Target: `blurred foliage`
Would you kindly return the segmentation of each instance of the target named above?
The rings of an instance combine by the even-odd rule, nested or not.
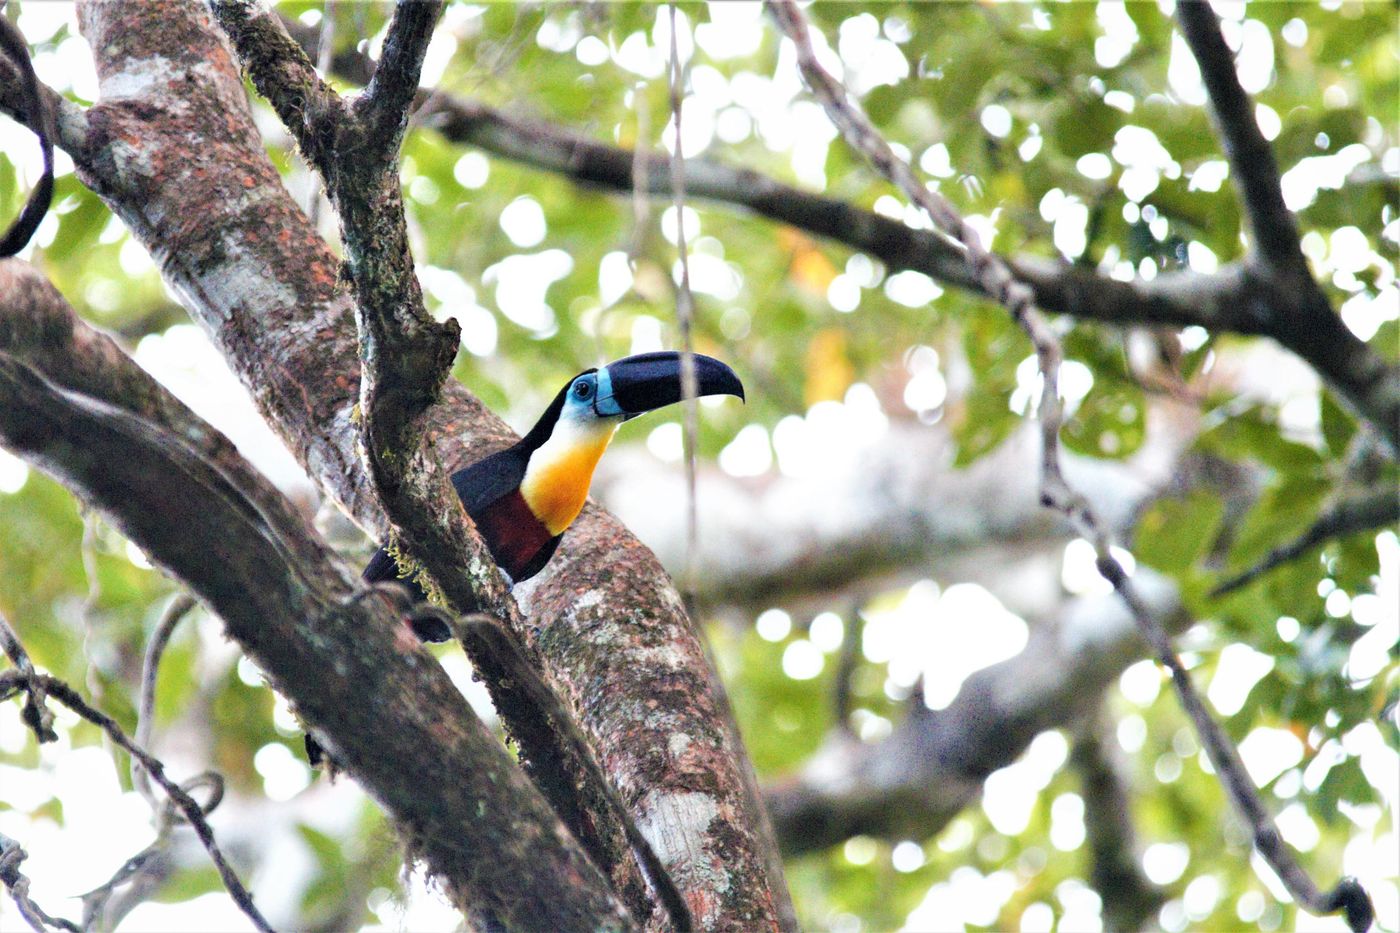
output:
[[[1221,158],[1205,107],[1183,100],[1170,75],[1183,51],[1157,4],[1026,3],[815,4],[808,12],[842,54],[878,37],[878,56],[907,63],[907,75],[860,88],[867,112],[963,212],[995,225],[995,248],[1064,258],[1130,277],[1240,260],[1240,211],[1229,180],[1206,180]],[[1199,454],[1260,469],[1261,486],[1241,517],[1209,487],[1158,502],[1141,517],[1133,543],[1139,560],[1176,578],[1202,625],[1190,635],[1197,679],[1204,688],[1223,646],[1242,642],[1276,662],[1225,725],[1239,739],[1258,726],[1289,729],[1304,740],[1305,759],[1269,785],[1277,806],[1298,800],[1321,832],[1305,861],[1320,880],[1336,877],[1347,840],[1369,832],[1343,813],[1383,802],[1353,755],[1344,755],[1312,791],[1297,790],[1297,774],[1360,723],[1375,722],[1395,749],[1396,662],[1365,682],[1346,675],[1349,647],[1366,631],[1327,596],[1371,592],[1379,569],[1373,532],[1329,543],[1222,600],[1208,599],[1210,586],[1296,535],[1339,498],[1397,479],[1393,464],[1376,461],[1368,434],[1325,388],[1300,401],[1240,392],[1218,366],[1258,342],[1188,333],[1154,335],[1172,351],[1142,365],[1124,332],[1060,320],[1067,356],[1093,377],[1063,431],[1073,453],[1125,459],[1141,448],[1158,397],[1185,387],[1203,422]],[[953,290],[910,302],[877,261],[711,203],[695,202],[691,247],[717,270],[697,285],[696,347],[729,360],[751,386],[749,405],[702,409],[700,453],[712,457],[746,424],[774,425],[865,381],[890,415],[948,421],[967,465],[1014,431],[1035,387],[1023,387],[1029,344],[1001,311]],[[427,283],[430,306],[446,314],[477,304],[456,376],[518,426],[529,423],[563,380],[582,367],[675,338],[663,199],[644,204],[647,228],[635,230],[633,202],[458,146],[421,127],[408,137],[402,167],[417,258],[441,273]],[[1400,356],[1395,306],[1397,43],[1393,3],[1250,4],[1250,29],[1264,29],[1275,67],[1256,99],[1280,124],[1274,146],[1282,170],[1349,152],[1348,183],[1319,187],[1297,216],[1333,304],[1373,302],[1356,327],[1387,358]],[[661,140],[669,108],[664,72],[665,9],[652,4],[451,4],[439,33],[456,43],[438,87],[620,144]],[[173,590],[111,531],[95,521],[85,540],[81,507],[55,483],[32,471],[14,491],[0,492],[0,605],[42,667],[99,693],[103,707],[131,727],[143,644]],[[889,842],[861,839],[788,866],[805,928],[890,929],[900,926],[933,885],[966,870],[1012,873],[1016,890],[987,927],[1015,928],[1028,905],[1048,904],[1058,917],[1089,874],[1087,850],[1056,851],[1047,840],[1052,800],[1079,790],[1075,774],[1060,767],[1040,795],[1023,833],[1003,836],[975,806],[923,847],[923,866],[897,871]],[[1277,904],[1249,866],[1248,847],[1168,690],[1143,706],[1114,696],[1112,714],[1146,726],[1130,761],[1141,839],[1189,846],[1189,867],[1166,885],[1165,926],[1293,928],[1295,908]],[[815,135],[786,56],[761,21],[753,47],[720,56],[701,40],[690,71],[699,106],[686,123],[724,127],[703,154],[896,215],[890,189],[845,148]],[[180,628],[163,665],[157,723],[224,773],[234,794],[257,796],[264,787],[256,753],[278,744],[299,755],[295,729],[274,722],[274,698],[205,621]],[[128,346],[186,320],[147,256],[72,173],[61,176],[34,260],[87,319],[116,333]],[[833,726],[833,658],[810,680],[785,673],[784,652],[798,631],[768,642],[747,626],[713,626],[716,647],[757,768],[767,777],[798,767]],[[376,809],[364,802],[344,835],[302,822],[295,829],[314,866],[301,880],[298,927],[353,928],[397,886],[398,852]],[[877,738],[904,713],[907,692],[890,687],[885,665],[861,660],[853,673],[854,726]],[[562,272],[541,294],[547,308],[512,306],[500,287],[507,261],[558,250]],[[909,412],[902,399],[911,347],[936,348],[953,389],[934,411]],[[334,8],[336,46],[346,48],[382,33],[384,6],[343,3]],[[270,153],[299,198],[309,189],[306,171],[268,110],[258,105]],[[42,36],[26,25],[27,0],[18,9],[46,77],[44,56],[84,54],[68,24]],[[1163,159],[1149,188],[1114,152],[1155,140]],[[1205,913],[1183,914],[1184,887],[1206,873],[1220,881],[1220,895]],[[177,875],[160,897],[184,901],[216,886],[201,865]],[[502,217],[528,199],[545,219],[541,236],[510,230]],[[0,213],[13,214],[24,189],[10,161],[0,159]],[[611,253],[636,258],[635,281],[617,290],[601,279]],[[31,769],[40,760],[32,743],[7,738],[0,763]],[[1337,255],[1338,235],[1358,229],[1369,256]],[[323,5],[301,0],[280,9],[315,25]],[[64,806],[54,797],[29,813],[62,823]],[[1264,893],[1262,917],[1238,907],[1249,891]],[[709,7],[680,4],[689,23],[709,23]],[[73,745],[98,744],[95,730],[69,727]],[[636,442],[662,422],[627,428],[620,442]],[[1080,230],[1065,222],[1067,204],[1084,208]],[[854,307],[831,296],[855,283]]]

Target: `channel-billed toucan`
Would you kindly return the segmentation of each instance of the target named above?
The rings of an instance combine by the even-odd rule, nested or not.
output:
[[[654,352],[627,357],[577,375],[562,388],[531,430],[516,444],[452,474],[453,485],[494,558],[514,584],[534,576],[548,563],[562,536],[583,508],[595,467],[619,425],[626,420],[682,400],[681,357],[677,352]],[[697,395],[745,395],[740,380],[727,365],[709,356],[694,355]],[[396,561],[380,547],[362,574],[367,582],[395,580],[398,576]],[[414,620],[415,631],[427,641],[444,641],[450,634],[439,619]],[[421,589],[409,580],[399,579],[418,601],[424,599]]]

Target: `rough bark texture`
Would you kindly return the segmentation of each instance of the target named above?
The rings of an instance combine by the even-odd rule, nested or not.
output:
[[[83,495],[170,574],[181,580],[222,618],[227,630],[325,741],[339,761],[386,810],[413,851],[422,856],[461,909],[486,910],[500,922],[517,929],[626,929],[628,917],[605,880],[539,794],[382,597],[358,593],[354,575],[230,444],[171,397],[106,339],[79,322],[59,296],[26,265],[10,259],[0,265],[0,283],[7,298],[0,327],[0,441]],[[544,896],[531,883],[543,874],[560,882]]]
[[[382,538],[386,526],[358,461],[353,420],[359,372],[351,296],[337,286],[338,263],[287,195],[252,125],[238,72],[203,9],[187,3],[145,4],[91,3],[82,8],[82,24],[97,60],[103,100],[90,110],[85,145],[74,154],[82,180],[103,196],[152,255],[308,472],[371,533]],[[565,538],[557,558],[533,583],[526,609],[530,632],[555,683],[562,685],[637,822],[681,887],[698,924],[710,927],[773,927],[786,896],[780,879],[764,865],[764,819],[754,803],[742,748],[723,717],[723,697],[704,659],[702,643],[660,566],[616,521],[590,506]],[[461,387],[450,383],[431,412],[429,431],[446,466],[456,468],[511,443],[514,435]]]

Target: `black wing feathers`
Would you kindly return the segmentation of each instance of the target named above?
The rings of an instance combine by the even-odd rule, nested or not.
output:
[[[474,520],[489,505],[518,488],[523,480],[529,457],[528,453],[513,447],[489,456],[453,474],[451,480],[467,512]]]
[[[492,503],[515,490],[522,481],[528,460],[528,455],[511,448],[486,457],[480,461],[454,473],[451,478],[454,487],[469,515],[475,516]],[[399,578],[397,564],[382,546],[376,551],[363,572],[362,577],[366,582],[396,581],[407,589],[415,602],[426,600],[426,594],[413,581]],[[554,551],[551,546],[533,572],[538,572]]]

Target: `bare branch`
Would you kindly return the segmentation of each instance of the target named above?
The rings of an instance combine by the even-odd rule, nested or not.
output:
[[[154,726],[156,689],[161,658],[175,627],[197,603],[188,593],[180,593],[163,612],[150,638],[144,653],[135,742],[143,747],[151,748],[151,738]],[[154,807],[158,803],[149,784],[149,775],[134,757],[130,765],[133,787]]]
[[[1273,151],[1258,126],[1251,102],[1238,77],[1233,56],[1221,33],[1219,20],[1207,0],[1189,0],[1176,5],[1176,15],[1182,33],[1196,60],[1211,103],[1216,130],[1224,149],[1258,258],[1274,273],[1297,285],[1305,283],[1315,289],[1301,251],[1297,222],[1284,203],[1279,172]]]
[[[11,689],[21,689],[27,694],[21,718],[33,732],[40,743],[54,742],[58,739],[53,727],[53,715],[44,702],[46,697],[42,684],[34,678],[35,670],[26,650],[5,616],[0,615],[0,648],[10,660],[19,676],[11,681],[4,691],[0,691],[0,700],[8,699]]]
[[[27,693],[26,711],[35,698],[51,697],[100,728],[113,743],[128,753],[165,792],[187,821],[192,825],[218,871],[223,882],[236,904],[260,931],[271,933],[272,928],[254,905],[251,896],[224,857],[204,816],[206,811],[183,789],[165,776],[163,764],[130,739],[114,720],[90,706],[66,682],[36,672],[6,619],[0,616],[0,639],[17,668],[0,675],[0,700],[7,698],[19,689]],[[26,855],[15,845],[0,854],[0,879],[6,883],[27,920],[42,933],[42,927],[34,922],[34,916],[56,926],[77,930],[76,926],[49,918],[27,901],[27,881],[17,874],[18,864]],[[0,353],[0,398],[14,398],[5,392],[19,382],[33,380],[33,373]],[[9,440],[13,430],[0,417],[0,439]],[[40,741],[51,741],[37,722],[30,721]],[[0,843],[10,842],[0,836]],[[26,905],[34,911],[26,912]]]
[[[310,59],[288,35],[278,19],[269,9],[249,0],[210,0],[210,9],[238,52],[244,68],[258,91],[272,106],[307,158],[323,172],[328,167],[338,131],[347,111],[345,103],[320,77]]]
[[[1063,349],[1038,313],[1031,288],[1015,278],[1002,260],[984,249],[977,234],[946,199],[919,183],[906,161],[898,157],[837,80],[820,65],[811,46],[808,24],[793,0],[767,0],[769,8],[782,31],[793,41],[804,78],[844,137],[942,229],[965,247],[967,264],[987,292],[999,299],[1029,336],[1036,351],[1041,378],[1038,418],[1041,431],[1041,503],[1061,513],[1095,548],[1098,571],[1113,584],[1160,661],[1170,669],[1177,691],[1237,808],[1255,830],[1256,846],[1280,875],[1295,898],[1320,914],[1344,909],[1351,925],[1369,926],[1370,900],[1354,879],[1344,879],[1328,896],[1321,895],[1281,840],[1231,742],[1203,706],[1163,627],[1148,609],[1111,547],[1111,535],[1094,515],[1086,500],[1067,484],[1061,471],[1058,442],[1063,413],[1057,382]]]
[[[1169,636],[1153,619],[1120,563],[1114,558],[1100,553],[1096,562],[1099,572],[1111,582],[1134,616],[1158,659],[1170,672],[1179,700],[1192,722],[1229,798],[1251,831],[1255,847],[1282,880],[1290,895],[1309,911],[1318,915],[1342,911],[1353,932],[1362,933],[1370,927],[1375,912],[1369,896],[1355,878],[1345,877],[1328,893],[1321,892],[1285,844],[1246,770],[1233,743],[1209,713],[1191,683],[1189,675],[1172,648]]]
[[[1030,639],[1020,654],[971,674],[945,709],[930,710],[917,700],[889,738],[867,744],[833,731],[833,739],[806,762],[799,773],[770,785],[765,794],[785,852],[795,855],[828,847],[859,833],[891,839],[930,837],[979,798],[986,776],[1016,760],[1042,731],[1073,725],[1094,710],[1123,669],[1141,658],[1145,647],[1132,618],[1120,601],[1108,595],[1073,599],[1032,621]],[[1174,586],[1164,578],[1145,574],[1142,582],[1152,614],[1173,631],[1182,631],[1189,622]]]
[[[355,599],[354,574],[331,553],[290,506],[255,492],[266,484],[213,429],[171,431],[172,423],[190,425],[198,420],[167,395],[156,400],[138,395],[144,380],[128,359],[117,376],[102,379],[84,371],[108,366],[105,353],[75,353],[76,347],[105,345],[67,312],[68,323],[36,321],[30,326],[0,328],[0,440],[83,494],[157,563],[185,583],[221,617],[232,636],[328,743],[336,759],[377,799],[462,908],[482,903],[510,925],[533,928],[627,927],[627,916],[596,869],[502,747],[472,713],[439,666],[430,663],[383,599]],[[40,334],[43,351],[29,358],[57,357],[71,381],[97,387],[135,385],[137,398],[116,396],[107,401],[56,387],[28,365],[4,339],[16,333]],[[524,886],[540,870],[571,880],[541,898]],[[170,409],[183,413],[169,422],[150,418]],[[410,775],[401,765],[407,759],[419,763]],[[84,335],[63,342],[64,329]]]
[[[1307,529],[1293,541],[1273,549],[1255,565],[1217,585],[1209,594],[1213,597],[1220,597],[1245,586],[1276,568],[1296,559],[1321,544],[1355,533],[1383,528],[1400,522],[1400,498],[1393,489],[1382,489],[1341,502],[1322,515]]]
[[[408,121],[408,112],[418,90],[422,62],[432,37],[433,27],[442,9],[442,0],[398,0],[383,48],[383,54],[364,94],[353,106],[354,113],[366,124],[370,158],[385,158],[394,162]]]
[[[1400,369],[1372,350],[1345,326],[1310,271],[1302,251],[1296,220],[1285,204],[1276,160],[1254,117],[1253,106],[1239,80],[1231,53],[1221,33],[1219,20],[1207,0],[1185,0],[1175,6],[1180,29],[1195,58],[1211,102],[1214,119],[1251,234],[1252,246],[1247,272],[1257,274],[1257,285],[1249,291],[1249,305],[1261,321],[1260,332],[1273,337],[1308,361],[1350,406],[1377,429],[1393,457],[1400,456]]]
[[[45,933],[50,928],[66,930],[70,933],[80,933],[81,928],[67,919],[52,917],[30,899],[28,892],[30,883],[28,878],[19,871],[20,865],[27,857],[27,853],[17,841],[0,833],[0,882],[6,886],[21,915],[36,933]]]

